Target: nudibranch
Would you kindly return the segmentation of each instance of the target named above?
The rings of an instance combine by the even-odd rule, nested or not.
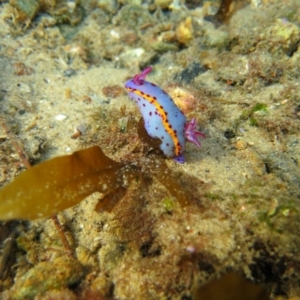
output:
[[[160,139],[161,141],[160,148],[166,156],[172,158],[179,163],[184,163],[184,158],[183,154],[185,149],[185,145],[186,141],[194,143],[197,147],[201,146],[199,139],[200,137],[205,138],[204,134],[196,130],[197,125],[195,118],[188,122],[185,115],[177,106],[172,99],[164,90],[152,83],[145,80],[147,74],[151,72],[152,67],[148,67],[125,83],[125,87],[128,92],[130,98],[134,100],[138,106],[143,117],[146,131],[151,137]]]

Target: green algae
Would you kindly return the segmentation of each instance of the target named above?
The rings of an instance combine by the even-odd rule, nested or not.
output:
[[[170,51],[175,51],[179,49],[178,46],[177,46],[174,44],[163,42],[159,42],[161,41],[157,42],[156,42],[151,45],[151,46],[154,50],[159,52],[162,53]]]
[[[174,201],[173,203],[172,199],[168,198],[164,198],[166,199],[163,199],[163,204],[164,208],[167,212],[171,212],[173,210],[174,206]]]
[[[235,123],[234,127],[237,128],[241,122],[242,121],[249,120],[249,124],[252,126],[258,126],[259,123],[256,116],[256,113],[260,113],[260,114],[264,115],[268,113],[267,105],[263,103],[257,103],[251,108],[247,109],[243,111],[239,118]]]

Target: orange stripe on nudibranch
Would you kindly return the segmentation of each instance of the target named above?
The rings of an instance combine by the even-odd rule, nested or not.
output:
[[[169,122],[167,118],[168,112],[165,111],[162,105],[158,102],[156,97],[151,96],[137,89],[127,88],[126,89],[127,91],[135,94],[142,97],[151,104],[155,106],[156,110],[155,114],[158,114],[156,113],[157,111],[162,120],[163,125],[166,131],[171,137],[175,146],[175,153],[178,157],[181,153],[182,146],[180,143],[177,136],[177,131],[172,129],[172,125]],[[165,94],[167,93],[163,91]]]

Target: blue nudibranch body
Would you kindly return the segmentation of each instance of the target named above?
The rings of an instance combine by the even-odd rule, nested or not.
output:
[[[152,71],[152,67],[147,67],[142,73],[135,75],[134,78],[126,82],[125,87],[128,92],[130,97],[135,101],[139,108],[145,123],[145,128],[147,132],[151,137],[160,139],[161,143],[160,147],[161,149],[167,157],[172,157],[176,162],[183,163],[184,161],[183,155],[186,139],[199,147],[201,146],[198,137],[206,138],[203,133],[196,131],[196,122],[195,118],[188,122],[184,114],[176,105],[171,97],[163,90],[154,84],[145,80],[147,74]]]

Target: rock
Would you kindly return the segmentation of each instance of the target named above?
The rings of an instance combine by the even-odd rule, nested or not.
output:
[[[154,1],[156,5],[163,9],[168,9],[172,2],[172,0],[156,0]]]
[[[53,289],[61,289],[73,284],[77,282],[81,278],[83,274],[83,270],[81,264],[77,260],[65,257],[59,257],[52,261],[41,262],[29,270],[17,280],[15,284],[12,289],[13,291],[12,297],[17,300],[26,299],[28,298],[33,299],[37,295]]]
[[[289,22],[285,19],[277,19],[273,25],[273,26],[269,27],[263,35],[263,39],[259,46],[265,47],[272,52],[283,52],[288,55],[292,50],[296,48],[297,45],[300,38],[300,29],[293,23]]]

